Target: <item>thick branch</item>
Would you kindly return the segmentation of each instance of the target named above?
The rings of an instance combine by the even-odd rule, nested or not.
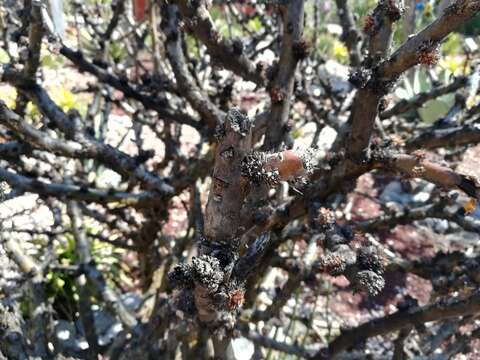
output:
[[[212,178],[212,185],[210,189],[209,196],[205,212],[205,235],[207,239],[211,239],[216,242],[227,243],[231,243],[236,236],[240,218],[240,211],[243,204],[243,198],[247,195],[248,183],[242,176],[241,167],[242,161],[252,145],[251,122],[245,115],[241,114],[238,109],[234,109],[229,112],[226,120],[220,135],[221,139],[216,151],[215,162]]]
[[[374,125],[378,110],[378,104],[387,89],[382,89],[379,83],[375,81],[375,74],[373,74],[371,79],[363,85],[364,79],[359,80],[361,87],[356,94],[354,99],[350,116],[351,130],[346,142],[347,152],[352,159],[357,160],[364,156]],[[393,23],[399,19],[400,15],[400,9],[398,8],[395,0],[380,0],[372,15],[368,17],[365,29],[369,37],[369,52],[366,66],[373,69],[381,59],[388,55],[391,42]],[[366,76],[361,69],[358,73],[360,77]]]
[[[36,76],[36,73],[40,64],[40,59],[42,40],[44,34],[43,21],[41,11],[41,4],[32,0],[30,7],[31,10],[28,19],[30,23],[29,25],[28,44],[28,57],[23,70],[24,77],[34,80]],[[15,111],[23,116],[28,100],[23,94],[18,94]]]
[[[11,160],[17,160],[21,155],[25,155],[31,153],[32,147],[24,142],[16,141],[11,141],[4,143],[0,144],[0,159]],[[0,120],[1,122],[1,117]]]
[[[367,23],[364,29],[369,36],[368,47],[368,53],[367,66],[371,66],[377,63],[384,57],[388,55],[391,44],[393,31],[393,23],[400,19],[401,11],[395,0],[380,0],[372,15],[368,16]]]
[[[480,124],[476,123],[464,124],[466,125],[443,128],[432,126],[426,129],[418,136],[407,142],[406,147],[407,150],[413,150],[421,148],[424,149],[433,149],[441,147],[449,147],[469,145],[474,145],[480,142]]]
[[[385,164],[375,164],[382,166],[386,165],[389,168],[393,170],[399,171],[411,177],[421,178],[441,186],[452,189],[460,189],[468,195],[476,199],[480,199],[480,187],[477,180],[471,176],[460,174],[448,168],[431,162],[420,156],[402,154],[390,156]]]
[[[354,19],[352,13],[349,8],[347,0],[336,0],[337,9],[337,13],[342,27],[342,34],[341,39],[346,45],[349,52],[350,64],[353,67],[358,67],[361,63],[362,59],[361,50],[361,37],[357,29],[356,30]]]
[[[446,299],[441,299],[435,303],[422,307],[415,307],[404,311],[400,311],[382,318],[374,319],[355,328],[344,331],[330,344],[327,351],[319,351],[313,358],[318,360],[327,358],[331,359],[341,352],[353,346],[357,343],[368,338],[379,335],[384,335],[403,328],[410,325],[419,325],[427,322],[440,320],[477,313],[480,311],[480,291],[476,291],[470,296],[463,299],[450,297]]]
[[[480,11],[480,0],[458,0],[444,10],[442,15],[420,32],[414,36],[409,38],[388,60],[380,64],[376,74],[378,81],[385,82],[389,82],[395,80],[406,70],[419,63],[419,52],[426,44],[433,50],[447,35],[455,30]]]
[[[361,157],[367,149],[373,129],[377,112],[377,108],[380,98],[387,92],[390,85],[404,72],[418,63],[425,63],[430,64],[436,57],[436,49],[440,42],[451,32],[460,26],[480,10],[480,0],[458,0],[448,7],[440,17],[415,36],[409,38],[389,59],[382,62],[373,70],[371,77],[362,87],[357,94],[353,105],[351,117],[352,128],[348,143],[348,154],[355,159]],[[386,0],[384,4],[390,3]]]
[[[40,63],[40,54],[43,34],[44,34],[43,24],[41,12],[41,5],[36,2],[32,1],[30,20],[31,21],[29,29],[29,44],[28,48],[29,56],[27,61],[25,65],[24,72],[25,76],[29,78],[34,79],[38,68]]]
[[[307,44],[302,38],[303,30],[304,4],[304,0],[289,0],[286,5],[280,6],[281,13],[283,18],[283,32],[281,52],[279,62],[275,65],[275,76],[269,85],[271,102],[271,110],[267,125],[267,129],[263,146],[263,150],[277,150],[288,131],[287,123],[289,116],[291,104],[291,99],[294,89],[295,71],[298,61],[305,57],[307,53]]]
[[[0,358],[3,358],[2,354],[8,358],[6,359],[11,359],[26,360],[31,358],[29,352],[26,335],[24,329],[23,319],[19,307],[14,305],[10,308],[0,302]]]
[[[48,302],[45,290],[45,278],[42,269],[32,257],[28,255],[19,243],[11,237],[5,240],[4,245],[6,250],[23,273],[32,277],[29,285],[29,301],[32,308],[32,327],[30,336],[34,346],[34,353],[41,358],[45,358],[49,356],[48,343],[48,328],[49,320]],[[3,243],[3,234],[0,239]]]

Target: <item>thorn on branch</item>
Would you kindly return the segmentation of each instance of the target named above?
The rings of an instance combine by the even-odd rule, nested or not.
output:
[[[237,55],[242,55],[244,50],[244,45],[242,41],[243,40],[238,39],[234,39],[232,43],[233,53]]]
[[[230,147],[227,148],[220,153],[220,156],[224,158],[225,159],[230,159],[234,157],[234,152],[235,152],[234,148],[230,146]]]
[[[280,87],[276,86],[277,87],[272,87],[270,91],[270,95],[272,103],[279,103],[285,100],[286,95],[282,89]]]
[[[359,249],[357,253],[357,262],[360,269],[365,270],[373,271],[379,274],[383,274],[385,270],[385,259],[375,246],[366,246]]]
[[[319,209],[318,214],[316,220],[320,226],[324,227],[329,226],[329,227],[335,224],[335,216],[332,210],[323,207]]]
[[[313,172],[314,167],[312,157],[310,150],[287,150],[280,152],[271,154],[258,152],[247,155],[243,160],[241,166],[242,175],[248,179],[255,185],[266,184],[270,186],[275,186],[281,181],[297,182],[304,181],[307,176]]]
[[[323,246],[328,252],[318,260],[314,266],[317,271],[325,272],[333,276],[337,276],[344,275],[350,282],[354,290],[365,292],[373,296],[377,295],[383,288],[385,284],[383,277],[386,261],[381,252],[374,246],[366,246],[354,249],[350,243],[353,237],[352,231],[344,230],[350,228],[338,225],[335,220],[335,216],[332,210],[324,208],[320,208],[314,221],[323,233]]]
[[[342,257],[337,254],[331,253],[322,257],[316,265],[320,271],[327,273],[333,276],[340,276],[345,272],[346,268],[346,263]]]
[[[438,62],[439,58],[439,53],[438,44],[431,41],[428,41],[421,44],[418,49],[418,58],[417,60],[419,64],[430,66],[434,65]]]
[[[355,291],[367,291],[370,295],[374,296],[378,295],[385,286],[385,282],[384,278],[380,275],[372,271],[367,270],[356,273],[353,284]]]
[[[169,280],[173,288],[192,289],[196,283],[206,289],[211,293],[214,293],[218,288],[224,277],[224,273],[221,269],[219,260],[213,256],[203,255],[202,256],[193,258],[191,264],[181,263],[175,266],[173,270],[168,275]]]
[[[387,14],[387,15],[392,22],[398,21],[401,17],[402,14],[404,10],[403,7],[399,6],[395,0],[388,0],[385,2],[385,6]]]
[[[194,281],[211,292],[215,292],[222,281],[224,276],[224,274],[220,267],[220,263],[218,259],[214,257],[206,255],[201,255],[203,256],[193,258],[191,267],[192,271],[192,276]]]
[[[372,15],[368,15],[365,19],[364,21],[363,28],[364,33],[368,34],[369,35],[373,35],[375,31],[375,21]]]
[[[355,71],[351,72],[348,79],[351,84],[357,88],[363,88],[365,87],[370,76],[370,72],[369,70],[364,68],[359,68],[361,69],[356,69]]]
[[[179,263],[174,267],[172,271],[169,272],[168,277],[169,281],[173,288],[179,288],[190,289],[194,287],[192,269],[190,265],[186,263]]]
[[[293,53],[295,57],[299,60],[303,60],[309,56],[311,51],[311,44],[306,41],[307,40],[301,39],[299,40],[294,42],[293,45]]]
[[[250,129],[252,122],[246,115],[247,114],[242,113],[240,109],[236,108],[232,108],[227,115],[229,121],[227,122],[233,131],[245,136],[247,135]]]
[[[403,12],[403,8],[397,5],[396,0],[381,0],[378,5],[375,9],[372,14],[368,15],[365,19],[363,27],[363,31],[367,34],[371,36],[375,35],[384,24],[384,16],[392,23],[397,21],[400,19]]]
[[[232,311],[239,309],[243,304],[245,299],[244,298],[244,290],[240,288],[237,288],[232,291],[227,295],[229,295],[228,302],[228,308],[231,312]]]
[[[266,162],[266,154],[257,152],[255,152],[246,156],[242,161],[241,168],[242,175],[251,181],[254,185],[266,184],[269,186],[275,186],[279,184],[280,178],[278,170],[267,171],[264,166]]]
[[[210,31],[209,36],[212,41],[217,44],[220,43],[220,42],[222,38],[220,34],[217,30],[213,29],[210,29]]]

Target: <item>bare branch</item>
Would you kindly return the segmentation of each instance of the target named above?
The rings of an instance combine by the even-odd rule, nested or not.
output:
[[[418,136],[407,142],[406,147],[407,150],[413,150],[421,148],[426,149],[433,149],[443,147],[449,147],[470,145],[474,145],[480,142],[480,124],[475,122],[457,126],[455,126],[444,128],[433,126],[427,128]]]
[[[160,99],[156,99],[155,97],[145,95],[130,85],[126,79],[121,79],[108,71],[87,61],[82,53],[78,51],[75,51],[63,45],[59,52],[71,61],[81,71],[85,71],[97,77],[100,81],[109,85],[119,90],[127,97],[138,101],[147,109],[155,110],[161,118],[162,118],[190,126],[197,129],[201,129],[199,122],[182,112],[176,112],[169,109],[166,103]]]
[[[125,306],[117,293],[108,286],[105,279],[96,266],[91,257],[90,250],[90,246],[84,230],[80,212],[77,205],[73,200],[68,203],[68,211],[72,224],[72,229],[76,243],[76,251],[79,258],[79,265],[84,273],[89,282],[91,282],[107,305],[120,320],[125,327],[130,330],[134,329],[137,325],[137,321],[135,317]],[[95,337],[92,333],[89,341],[96,341]],[[87,313],[85,319],[89,321]]]
[[[178,11],[176,6],[170,5],[165,5],[163,9],[163,20],[162,24],[166,39],[166,49],[169,60],[176,78],[178,88],[187,99],[192,106],[202,117],[211,129],[215,129],[215,126],[221,122],[226,115],[218,109],[196,85],[188,70],[186,65],[182,47],[181,34],[179,30],[179,20],[177,16]]]
[[[146,192],[135,194],[120,192],[99,190],[81,186],[52,183],[47,183],[34,179],[29,178],[12,172],[0,167],[0,179],[7,182],[11,186],[27,192],[36,193],[42,196],[62,197],[90,202],[95,202],[104,203],[115,202],[126,203],[132,205],[139,205],[146,202],[147,203],[155,198],[154,193]]]
[[[241,48],[234,46],[234,44],[223,40],[218,32],[215,28],[207,8],[207,0],[200,0],[196,2],[192,2],[188,0],[175,0],[174,2],[178,7],[183,17],[184,25],[186,29],[192,31],[195,36],[207,47],[209,54],[217,60],[227,69],[242,77],[246,80],[251,81],[261,86],[265,83],[261,73],[253,63],[248,58]]]
[[[429,91],[422,92],[409,99],[404,99],[399,102],[389,109],[384,111],[379,115],[381,119],[389,118],[393,116],[402,114],[411,110],[420,108],[428,101],[439,97],[446,94],[454,92],[459,89],[463,87],[467,84],[468,77],[457,77],[453,82],[447,85],[436,87]]]
[[[21,245],[11,237],[6,240],[0,232],[0,239],[6,250],[24,274],[31,276],[29,290],[30,304],[35,310],[32,315],[32,328],[30,334],[30,338],[34,345],[34,353],[41,358],[49,357],[48,342],[49,307],[45,289],[45,280],[43,270],[31,256],[27,255]]]
[[[95,330],[94,317],[92,309],[91,292],[87,284],[87,277],[82,273],[76,278],[76,283],[79,288],[79,305],[80,319],[82,323],[86,338],[89,345],[87,352],[89,359],[95,359],[99,349],[98,337]],[[67,203],[67,212],[70,218],[72,230],[75,241],[75,249],[77,261],[77,264],[82,271],[85,267],[90,266],[89,264],[92,260],[90,253],[90,246],[84,230],[77,204],[74,200]]]
[[[295,355],[301,358],[309,358],[311,354],[304,348],[298,345],[292,345],[281,342],[248,329],[249,326],[237,325],[237,329],[239,329],[245,337],[265,348],[269,349],[273,349],[280,352],[288,354]]]
[[[337,9],[337,13],[342,27],[342,34],[341,38],[348,48],[350,61],[350,65],[353,67],[361,66],[360,65],[362,61],[361,48],[361,36],[355,26],[353,15],[348,5],[348,0],[336,0]]]
[[[75,140],[82,145],[72,143],[66,144],[54,140],[47,137],[42,141],[42,133],[26,123],[7,108],[3,102],[0,103],[0,120],[10,127],[20,131],[37,145],[42,145],[55,150],[67,156],[72,157],[85,156],[83,157],[94,158],[103,163],[124,176],[134,176],[141,181],[147,183],[152,190],[159,192],[159,194],[169,194],[173,192],[173,188],[155,175],[148,171],[132,157],[110,146],[96,140],[79,129],[75,129],[75,124],[78,119],[70,119],[48,96],[44,90],[35,85],[35,89],[32,93],[28,89],[28,94],[37,105],[68,137]]]
[[[447,188],[456,189],[460,189],[473,198],[480,199],[480,187],[477,180],[470,176],[460,174],[446,167],[436,164],[424,159],[422,156],[414,155],[400,154],[389,157],[386,163],[384,163],[389,169],[400,171],[411,177],[418,177]],[[381,164],[376,164],[381,166]]]
[[[302,37],[303,33],[304,11],[304,0],[291,0],[278,6],[282,16],[283,28],[282,44],[280,58],[277,64],[273,64],[273,78],[268,86],[270,91],[271,109],[268,120],[264,143],[263,150],[278,150],[281,144],[289,130],[287,124],[289,118],[291,103],[291,99],[294,88],[295,72],[298,61],[304,59],[308,54],[308,45]]]
[[[432,304],[425,306],[412,308],[405,311],[398,311],[390,315],[372,320],[355,328],[343,331],[334,341],[329,344],[328,351],[320,351],[312,358],[318,360],[327,358],[333,359],[336,355],[352,346],[356,343],[367,338],[379,335],[383,335],[406,327],[410,325],[418,325],[433,321],[435,321],[477,313],[480,311],[480,291],[476,291],[471,295],[464,298],[455,298],[451,297],[447,299],[443,298]]]

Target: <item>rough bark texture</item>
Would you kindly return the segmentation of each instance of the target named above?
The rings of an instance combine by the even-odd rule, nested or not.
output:
[[[389,343],[372,356],[381,359],[391,350],[397,360],[405,357],[413,343],[418,356],[448,358],[469,350],[470,342],[480,336],[476,317],[479,312],[480,258],[478,251],[480,184],[472,174],[477,170],[475,148],[464,150],[480,142],[478,51],[470,40],[453,51],[461,77],[446,79],[434,64],[440,57],[439,47],[450,33],[464,40],[471,29],[462,25],[480,11],[480,0],[443,1],[435,11],[439,17],[416,34],[415,16],[426,23],[429,11],[415,11],[415,0],[407,3],[405,39],[391,55],[392,36],[404,13],[401,0],[378,0],[357,30],[356,8],[371,2],[340,0],[330,9],[331,2],[316,0],[243,1],[187,0],[134,1],[138,21],[132,21],[130,1],[69,1],[69,11],[63,15],[68,26],[63,43],[52,31],[51,23],[63,16],[50,10],[61,1],[6,1],[0,3],[0,77],[3,100],[0,104],[0,359],[108,358],[113,360],[195,358],[235,359],[237,348],[233,338],[242,335],[253,343],[255,359],[280,357],[279,352],[302,358],[366,358],[373,347],[365,340],[378,335]],[[362,303],[397,306],[393,313],[361,323],[335,333],[335,325],[358,317],[335,310],[347,292],[362,292]],[[428,66],[428,89],[401,101],[394,90],[416,65]],[[447,114],[428,125],[420,122],[421,107],[455,93]],[[351,67],[350,86],[330,70],[334,60],[320,50],[326,40]],[[430,303],[420,307],[408,292],[426,296],[409,282],[430,284]],[[343,34],[324,30],[323,17],[339,24]],[[106,330],[98,326],[103,315],[111,321]],[[73,327],[71,340],[58,328]],[[317,327],[317,320],[327,320],[327,330]],[[344,277],[346,287],[331,277]],[[283,332],[285,340],[271,336]]]
[[[268,85],[272,104],[267,126],[266,137],[263,146],[263,150],[277,150],[289,131],[287,124],[291,106],[291,99],[294,89],[295,71],[298,61],[304,58],[308,53],[308,45],[302,37],[303,33],[304,11],[304,0],[291,0],[279,5],[279,10],[282,17],[283,32],[280,58],[278,62],[273,65],[272,74],[273,78]]]
[[[252,122],[237,109],[232,109],[228,114],[224,122],[217,131],[217,135],[220,140],[217,146],[211,188],[205,212],[205,227],[204,234],[208,241],[217,242],[233,246],[237,235],[241,208],[248,189],[248,183],[241,175],[241,162],[252,146],[251,139]]]

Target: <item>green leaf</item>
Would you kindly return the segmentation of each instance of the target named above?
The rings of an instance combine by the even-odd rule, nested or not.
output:
[[[112,58],[115,62],[118,62],[124,58],[127,54],[125,47],[119,42],[112,42],[109,46],[109,53]]]
[[[73,108],[75,108],[77,102],[74,94],[68,89],[64,87],[60,87],[55,89],[52,91],[52,98],[62,110],[67,111]]]
[[[54,56],[50,54],[46,54],[42,56],[41,61],[42,66],[53,69],[58,69],[64,65],[63,57],[59,56]]]
[[[457,33],[451,33],[443,44],[441,49],[443,55],[451,55],[462,54],[463,52],[462,46],[463,40],[463,38]]]
[[[209,11],[211,17],[214,22],[218,19],[222,17],[222,15],[219,8],[217,7],[212,7]]]
[[[430,82],[428,78],[424,69],[419,69],[415,71],[414,76],[414,81],[413,90],[415,95],[421,92],[428,91],[431,87]]]
[[[454,95],[450,94],[437,99],[431,100],[424,104],[425,105],[421,108],[417,110],[423,122],[432,123],[446,115],[453,104],[454,100]]]
[[[248,29],[252,31],[253,32],[259,32],[262,28],[262,23],[259,17],[257,16],[252,19],[250,19],[247,25]]]
[[[0,62],[2,63],[6,63],[10,61],[10,59],[7,53],[4,49],[0,48]]]

